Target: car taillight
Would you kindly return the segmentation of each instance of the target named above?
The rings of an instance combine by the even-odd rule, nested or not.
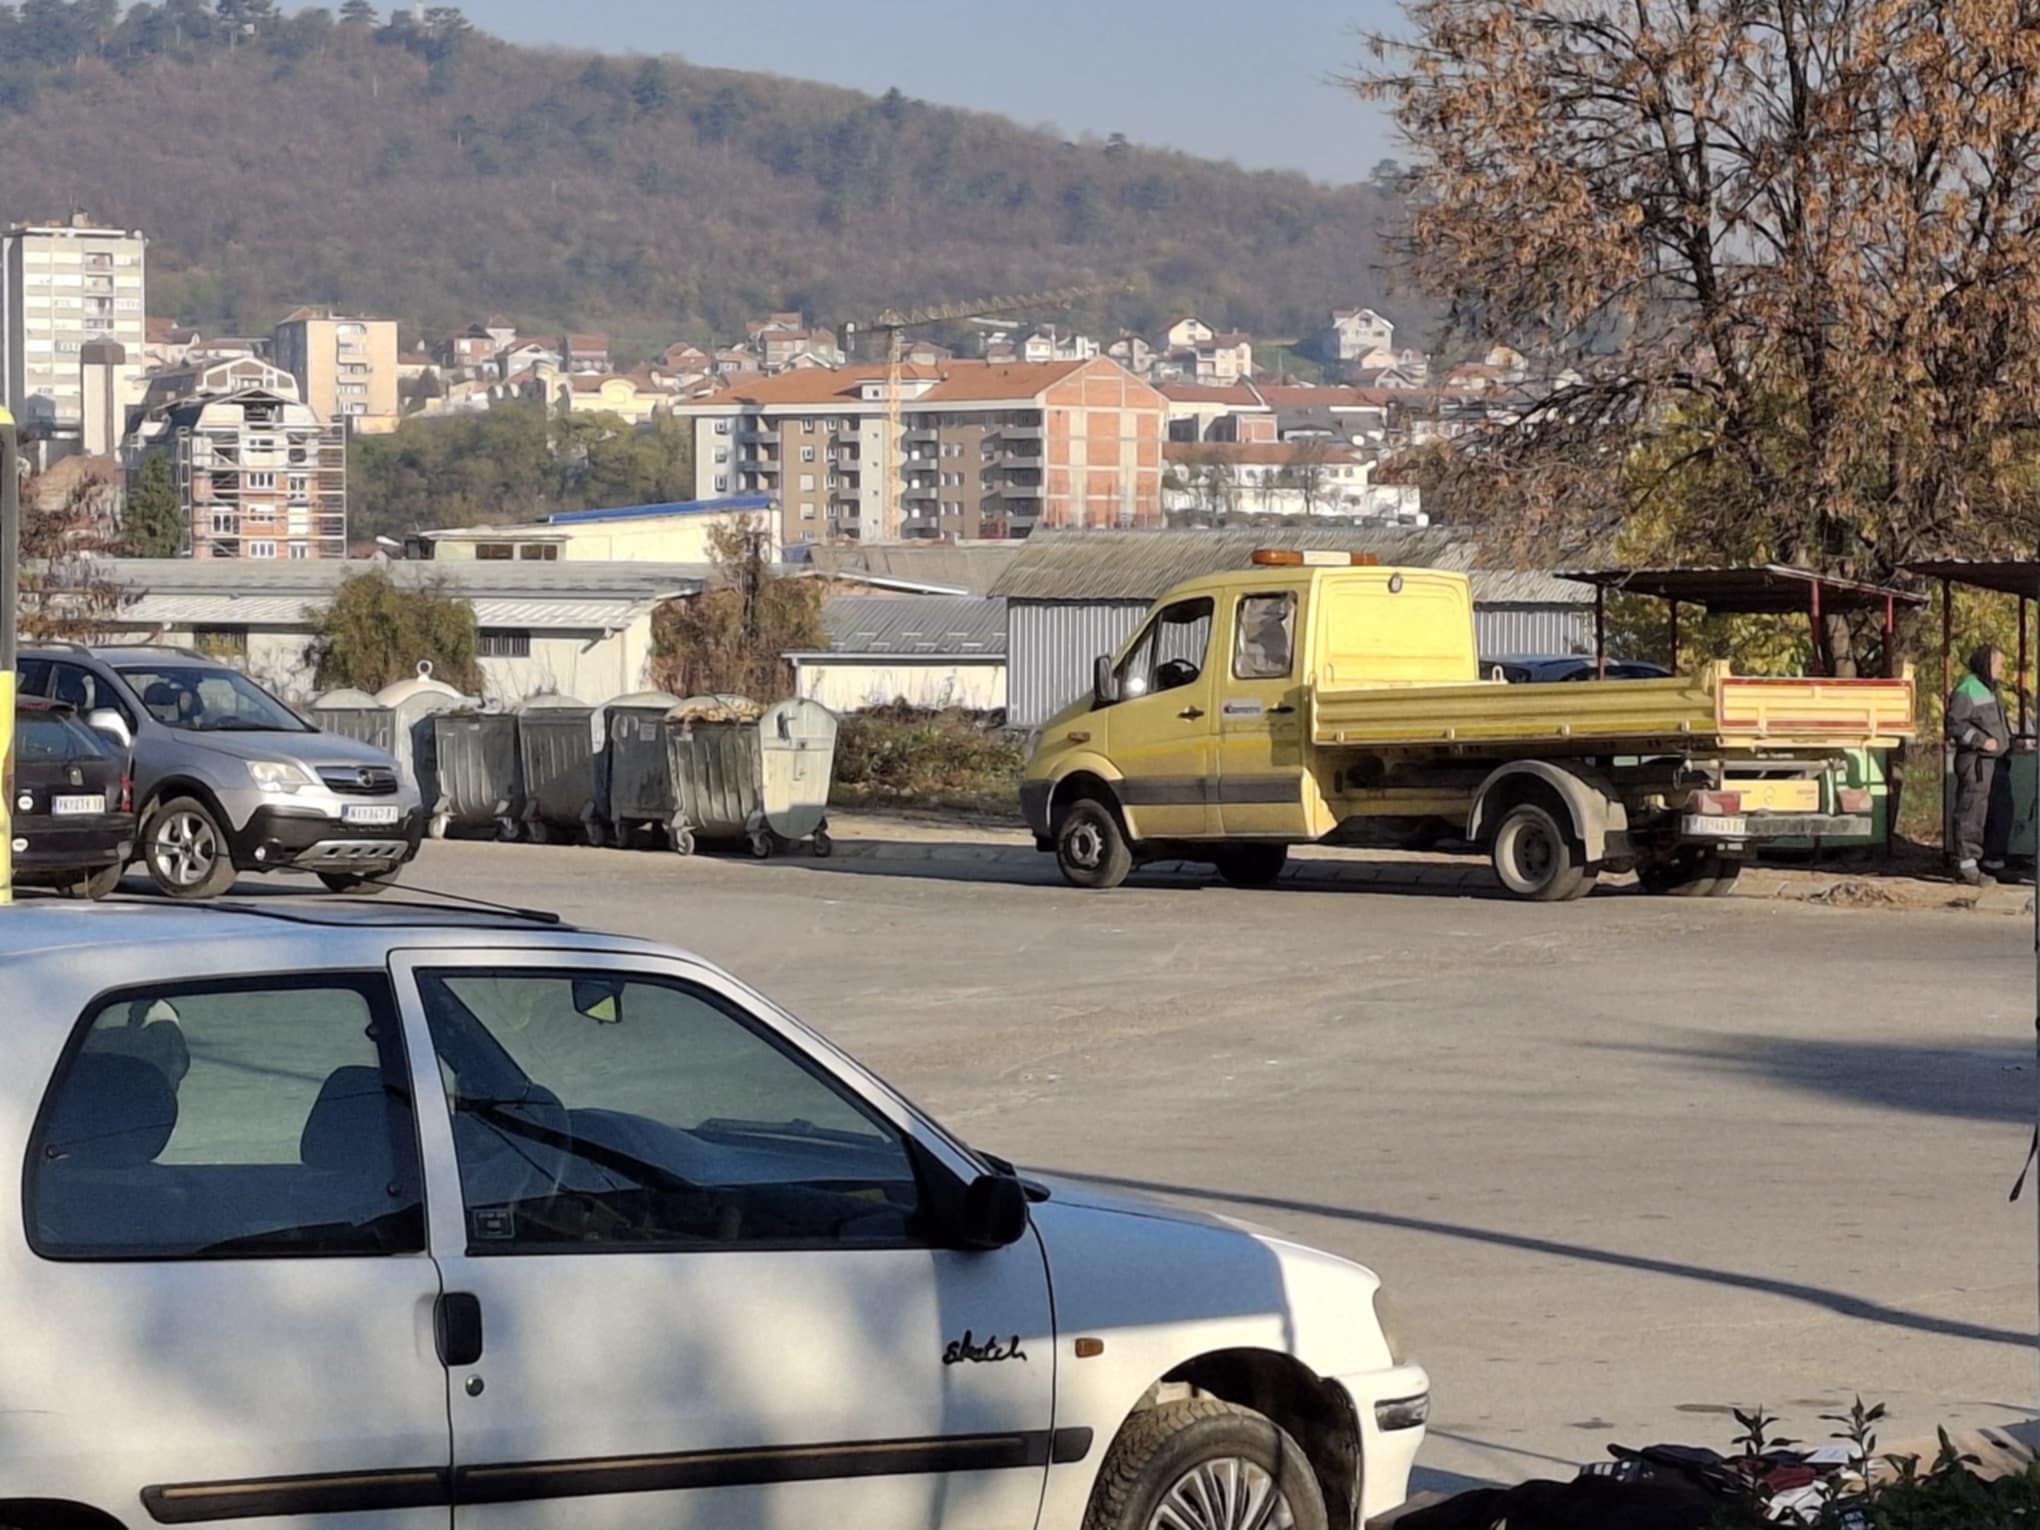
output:
[[[1852,814],[1869,813],[1873,806],[1873,793],[1868,789],[1842,789],[1837,792],[1837,805],[1841,812]]]
[[[1704,816],[1738,816],[1743,810],[1742,793],[1728,791],[1694,791],[1689,800],[1689,811]]]

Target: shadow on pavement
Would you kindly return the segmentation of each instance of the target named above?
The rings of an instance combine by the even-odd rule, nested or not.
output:
[[[1785,1036],[1742,1034],[1710,1037],[1685,1045],[1607,1042],[1582,1043],[1589,1049],[1658,1057],[1689,1063],[1715,1073],[1753,1079],[1845,1102],[1958,1119],[2026,1124],[2033,1120],[2035,1108],[2034,1045],[1980,1036],[1970,1044],[1921,1045],[1865,1041],[1828,1041]]]
[[[1267,1196],[1042,1168],[1042,1172],[1138,1192],[1319,1217],[1424,1234],[1759,1293],[1809,1305],[1834,1314],[1897,1329],[2024,1348],[2033,1344],[2032,1333],[1906,1311],[1863,1297],[1805,1283],[1655,1257],[1622,1253],[1554,1240],[1429,1219]]]

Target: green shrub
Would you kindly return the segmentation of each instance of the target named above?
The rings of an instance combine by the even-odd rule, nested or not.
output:
[[[839,806],[882,805],[961,809],[1017,814],[1017,787],[1028,753],[1019,737],[989,728],[980,714],[954,709],[935,711],[895,704],[845,716],[839,733],[832,800]]]

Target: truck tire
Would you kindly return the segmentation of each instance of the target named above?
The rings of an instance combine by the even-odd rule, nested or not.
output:
[[[1083,1523],[1083,1530],[1151,1530],[1156,1525],[1210,1527],[1215,1530],[1270,1524],[1293,1526],[1295,1530],[1328,1530],[1328,1515],[1322,1492],[1307,1456],[1292,1437],[1263,1414],[1210,1397],[1168,1403],[1135,1415],[1121,1430],[1101,1467]]]
[[[1059,871],[1071,885],[1088,890],[1105,890],[1121,885],[1133,867],[1133,855],[1115,814],[1109,805],[1087,796],[1072,802],[1055,827],[1055,854]]]
[[[1273,885],[1279,878],[1287,862],[1288,847],[1283,845],[1249,845],[1221,852],[1215,864],[1219,877],[1230,885],[1243,888],[1261,888]]]
[[[1722,857],[1719,862],[1719,868],[1707,892],[1706,896],[1725,896],[1732,893],[1744,864],[1741,859],[1733,857]]]
[[[1592,888],[1597,877],[1584,866],[1583,855],[1566,828],[1545,807],[1533,802],[1521,802],[1510,808],[1496,830],[1491,853],[1494,869],[1503,886],[1517,897],[1532,901],[1568,901],[1585,896]]]

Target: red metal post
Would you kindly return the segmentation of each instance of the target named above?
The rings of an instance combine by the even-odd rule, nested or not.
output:
[[[1680,643],[1679,620],[1679,601],[1673,600],[1669,602],[1670,610],[1669,620],[1670,630],[1670,657],[1669,668],[1675,675],[1679,670],[1679,653]]]
[[[1885,678],[1895,678],[1897,673],[1895,650],[1895,598],[1887,595],[1885,603],[1883,630],[1883,672]]]
[[[1596,584],[1595,611],[1596,679],[1606,679],[1605,610],[1605,586]]]
[[[2020,594],[2017,598],[2019,620],[2018,625],[2018,664],[2015,684],[2018,694],[2019,733],[2023,735],[2027,724],[2027,692],[2025,683],[2028,661],[2028,605],[2024,596]]]
[[[1950,832],[1952,821],[1953,749],[1947,739],[1944,716],[1942,761],[1943,770],[1942,852],[1944,863],[1952,858],[1952,837]],[[1953,686],[1952,669],[1952,598],[1950,581],[1943,577],[1941,584],[1943,616],[1941,649],[1943,676],[1941,695],[1944,708]]]

